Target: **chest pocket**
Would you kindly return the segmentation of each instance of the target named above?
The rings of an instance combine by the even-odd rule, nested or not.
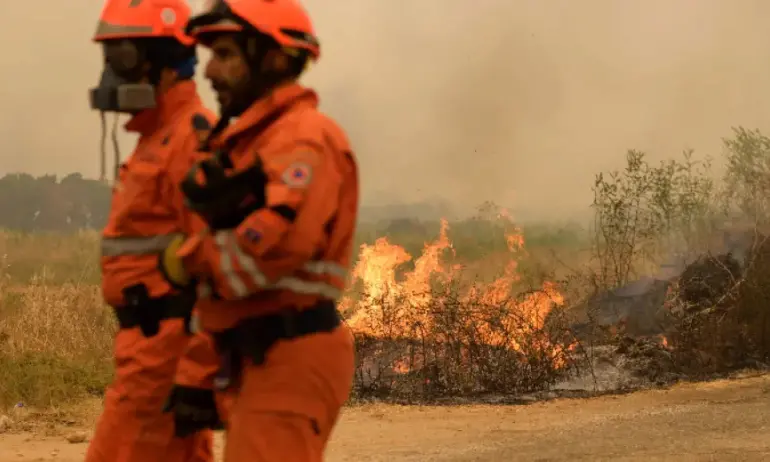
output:
[[[126,233],[135,234],[145,234],[148,230],[148,225],[152,226],[161,220],[166,220],[172,216],[168,206],[165,202],[163,193],[165,168],[164,156],[168,153],[156,152],[158,153],[136,153],[126,163],[121,175],[121,181],[114,194],[112,207],[114,211],[116,224]]]

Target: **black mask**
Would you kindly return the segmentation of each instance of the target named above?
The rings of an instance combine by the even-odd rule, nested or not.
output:
[[[152,83],[139,83],[146,73],[147,53],[145,47],[141,47],[130,40],[120,40],[118,41],[109,41],[104,44],[104,69],[101,75],[99,85],[89,91],[91,109],[102,111],[133,113],[156,107],[155,87]]]

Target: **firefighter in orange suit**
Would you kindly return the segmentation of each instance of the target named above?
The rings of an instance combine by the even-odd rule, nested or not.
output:
[[[183,31],[191,11],[184,0],[108,0],[104,5],[94,40],[103,46],[104,66],[99,86],[90,91],[91,107],[101,112],[125,113],[132,116],[125,129],[140,135],[135,151],[119,169],[113,193],[111,209],[101,243],[102,287],[106,302],[114,308],[120,326],[115,341],[115,379],[106,391],[104,408],[86,456],[86,462],[213,462],[211,431],[176,427],[173,417],[161,411],[173,385],[178,361],[192,339],[192,345],[206,345],[210,340],[203,334],[191,335],[188,322],[196,299],[195,287],[174,288],[160,272],[157,256],[174,234],[187,227],[189,215],[178,185],[193,164],[196,149],[209,132],[215,116],[202,105],[193,78],[196,63],[195,42]],[[187,360],[185,375],[205,380],[211,368],[216,372],[218,361],[215,355],[209,364]],[[184,437],[175,437],[175,427]]]
[[[346,285],[357,215],[359,190],[357,164],[345,135],[333,120],[319,111],[317,93],[295,82],[310,61],[318,58],[320,50],[310,21],[304,9],[294,0],[215,1],[208,12],[190,20],[187,31],[212,52],[205,72],[218,96],[221,113],[209,143],[210,157],[195,165],[181,185],[188,205],[202,220],[168,247],[160,259],[169,279],[182,286],[191,278],[199,281],[198,321],[204,330],[212,332],[222,361],[219,374],[212,378],[218,388],[235,395],[226,430],[225,462],[320,462],[341,408],[350,395],[354,372],[353,337],[341,321],[335,306]],[[193,421],[207,414],[205,407],[173,393],[170,408],[179,421]]]

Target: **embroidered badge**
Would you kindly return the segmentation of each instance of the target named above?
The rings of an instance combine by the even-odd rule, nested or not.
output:
[[[312,175],[312,170],[309,164],[302,162],[297,162],[292,164],[283,172],[282,177],[283,182],[290,187],[295,188],[304,188],[310,183]]]

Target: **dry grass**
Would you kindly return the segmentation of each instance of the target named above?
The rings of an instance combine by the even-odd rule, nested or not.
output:
[[[98,280],[98,274],[94,274],[96,258],[95,234],[84,233],[74,237],[47,235],[33,236],[3,232],[0,236],[0,250],[3,264],[0,270],[0,409],[15,405],[43,407],[61,406],[89,395],[102,393],[111,376],[112,370],[111,356],[114,321],[111,313],[102,302],[99,287],[93,281]]]
[[[33,282],[58,285],[69,282],[75,284],[99,284],[98,250],[99,237],[96,231],[82,231],[72,235],[52,233],[37,233],[33,234],[0,230],[0,272],[5,283],[16,286],[29,284]]]

